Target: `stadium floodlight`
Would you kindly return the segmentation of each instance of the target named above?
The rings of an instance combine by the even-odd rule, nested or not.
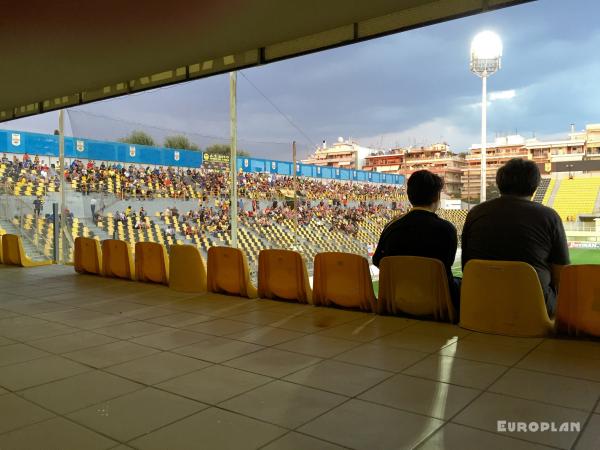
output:
[[[497,34],[490,31],[484,31],[477,34],[472,41],[470,52],[470,70],[482,79],[482,109],[481,132],[481,179],[480,202],[486,201],[487,173],[486,168],[487,114],[487,77],[493,74],[500,69],[503,48],[501,39]]]

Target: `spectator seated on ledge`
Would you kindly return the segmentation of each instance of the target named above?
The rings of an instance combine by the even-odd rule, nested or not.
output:
[[[377,267],[383,257],[390,256],[415,256],[426,257],[440,260],[445,266],[452,302],[458,312],[459,310],[460,279],[453,277],[451,269],[456,255],[457,245],[457,232],[455,227],[449,222],[438,217],[434,212],[439,208],[441,191],[443,187],[443,179],[427,170],[421,170],[413,173],[407,183],[407,190],[408,198],[413,207],[410,211],[389,223],[384,229],[373,257],[373,262]]]
[[[559,215],[552,209],[530,200],[541,180],[539,169],[533,161],[513,158],[497,171],[496,182],[501,196],[475,206],[467,216],[462,235],[462,267],[471,259],[518,261],[529,263],[537,272],[545,298],[549,315],[554,316],[560,269],[570,263],[567,243],[564,228]]]

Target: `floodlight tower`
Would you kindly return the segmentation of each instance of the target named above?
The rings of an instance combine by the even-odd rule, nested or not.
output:
[[[498,35],[490,31],[484,31],[477,34],[472,41],[470,52],[470,70],[482,79],[482,109],[481,132],[481,179],[480,202],[486,201],[487,174],[486,171],[487,113],[487,77],[493,74],[501,68],[502,49],[502,41]]]

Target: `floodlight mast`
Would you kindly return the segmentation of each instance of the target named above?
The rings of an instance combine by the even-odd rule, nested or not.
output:
[[[486,154],[487,132],[487,77],[495,73],[501,68],[502,48],[502,43],[498,35],[490,31],[483,31],[475,36],[471,44],[470,61],[470,70],[482,79],[482,108],[481,131],[481,175],[480,202],[486,201],[487,176]]]

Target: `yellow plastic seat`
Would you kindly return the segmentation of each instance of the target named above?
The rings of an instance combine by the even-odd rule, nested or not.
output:
[[[13,234],[5,234],[2,238],[2,260],[4,264],[11,265],[15,265],[25,267],[35,267],[49,265],[53,264],[51,260],[35,261],[29,259],[24,250],[21,237]]]
[[[206,292],[207,288],[207,278],[206,267],[200,253],[196,247],[191,245],[174,245],[170,247],[169,258],[169,287],[177,291],[194,293],[197,292]]]
[[[95,238],[76,237],[74,245],[74,267],[76,272],[84,274],[91,274],[102,275],[102,254],[100,244]]]
[[[220,293],[252,298],[257,298],[257,290],[252,284],[249,273],[247,260],[246,256],[242,250],[236,248],[215,246],[210,248],[208,252],[207,283],[208,292]]]
[[[168,255],[164,246],[160,244],[152,242],[137,242],[135,245],[135,258],[136,280],[143,282],[151,282],[169,285],[169,260]]]
[[[258,269],[258,296],[262,298],[292,300],[302,303],[310,303],[312,300],[312,293],[305,264],[300,254],[294,251],[273,249],[271,250],[261,250],[259,254]]]
[[[549,336],[553,329],[553,324],[549,318],[546,308],[543,294],[537,274],[531,265],[523,262],[471,260],[467,264],[464,271],[461,292],[460,327],[480,332],[521,337]]]
[[[348,308],[359,308],[366,311],[376,311],[376,305],[368,261],[364,257],[355,254],[336,252],[324,252],[316,255],[314,262],[313,303],[317,306],[328,306],[335,305]]]
[[[135,280],[135,272],[132,254],[130,245],[126,242],[122,240],[107,239],[102,242],[102,258],[103,276]]]
[[[2,243],[2,238],[3,234],[0,234],[0,264],[4,264],[3,256]]]
[[[561,269],[560,282],[555,321],[557,333],[577,336],[584,335],[600,337],[600,281],[600,265],[571,265]]]
[[[405,314],[416,316],[429,317],[437,321],[448,321],[453,322],[457,320],[457,314],[452,303],[444,264],[436,259],[414,256],[390,256],[382,259],[380,264],[379,289],[377,306],[379,314]]]

